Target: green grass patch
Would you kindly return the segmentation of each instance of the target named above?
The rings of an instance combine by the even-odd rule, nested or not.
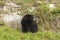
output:
[[[59,33],[47,32],[49,31],[45,32],[41,32],[39,31],[36,33],[23,33],[19,31],[15,30],[17,29],[12,29],[7,26],[0,26],[0,40],[60,40],[60,34]]]

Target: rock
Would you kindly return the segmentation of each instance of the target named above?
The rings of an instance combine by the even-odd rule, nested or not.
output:
[[[29,12],[33,12],[35,9],[35,7],[31,7],[27,9]]]
[[[56,9],[55,8],[55,4],[49,4],[49,6],[50,10]]]
[[[14,13],[12,14],[13,13],[9,14],[6,14],[3,18],[4,21],[6,25],[10,26],[10,27],[15,29],[16,28],[21,28],[21,24],[22,16]]]

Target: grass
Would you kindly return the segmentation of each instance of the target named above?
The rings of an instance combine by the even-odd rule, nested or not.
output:
[[[60,34],[59,33],[55,33],[46,31],[47,32],[42,32],[38,31],[37,33],[23,33],[20,31],[15,30],[17,29],[12,29],[7,26],[0,26],[0,40],[60,40]]]

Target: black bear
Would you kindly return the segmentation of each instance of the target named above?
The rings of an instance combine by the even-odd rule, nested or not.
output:
[[[28,14],[23,17],[21,22],[22,26],[22,32],[27,33],[27,32],[31,32],[34,33],[38,31],[38,26],[36,22],[35,20],[34,22],[34,16],[29,14]]]

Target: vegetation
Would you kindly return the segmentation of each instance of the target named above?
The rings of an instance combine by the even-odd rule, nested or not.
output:
[[[14,29],[8,28],[10,27],[3,25],[5,26],[0,26],[0,40],[60,40],[60,34],[58,33],[48,32],[50,31],[42,32],[38,31],[37,33],[23,33],[20,31],[18,31]]]

